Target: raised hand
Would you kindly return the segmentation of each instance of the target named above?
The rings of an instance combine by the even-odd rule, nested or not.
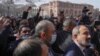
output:
[[[11,21],[12,20],[8,19],[7,18],[2,16],[1,18],[0,16],[0,30],[1,30],[7,26],[10,25]]]
[[[4,17],[2,17],[4,16],[0,17],[0,30],[2,30],[4,26],[3,23],[4,25]]]

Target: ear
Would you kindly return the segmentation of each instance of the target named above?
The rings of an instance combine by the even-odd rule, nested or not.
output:
[[[72,35],[72,39],[76,39],[77,38],[77,34],[73,34],[75,35]]]
[[[40,37],[42,40],[45,40],[46,35],[45,32],[41,32]]]

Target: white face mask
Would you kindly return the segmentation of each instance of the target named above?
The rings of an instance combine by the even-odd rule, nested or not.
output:
[[[57,35],[55,34],[53,34],[51,39],[50,44],[53,44],[56,40]]]
[[[24,40],[29,38],[29,35],[23,35],[21,38]]]

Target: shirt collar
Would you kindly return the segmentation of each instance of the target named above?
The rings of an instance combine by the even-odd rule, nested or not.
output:
[[[86,48],[82,46],[78,43],[78,42],[74,40],[74,43],[79,47],[82,52],[84,52],[82,51]]]

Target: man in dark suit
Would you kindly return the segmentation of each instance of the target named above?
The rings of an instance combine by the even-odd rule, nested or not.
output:
[[[4,17],[0,17],[0,56],[9,56],[7,54],[7,50],[8,46],[11,41],[15,40],[16,39],[12,36],[12,32],[13,34],[10,24],[11,26],[11,22],[10,18],[6,17],[2,16]]]
[[[55,27],[53,23],[47,20],[43,20],[41,21],[37,24],[35,28],[35,33],[33,38],[32,36],[33,39],[38,38],[44,42],[49,48],[49,51],[48,56],[56,56],[56,55],[52,49],[51,46],[56,40],[56,36]]]
[[[67,48],[65,56],[94,56],[92,50],[88,47],[90,47],[90,41],[91,37],[89,31],[89,30],[86,26],[82,25],[78,25],[80,26],[77,26],[73,29],[72,34],[72,38],[73,42],[69,45],[68,44],[68,48]]]
[[[99,53],[100,55],[100,21],[95,21],[95,25],[94,23],[95,30],[93,35],[92,33],[93,37],[91,40],[91,41],[94,45],[96,49]]]
[[[60,55],[64,54],[65,51],[68,45],[71,41],[71,38],[72,34],[71,36],[72,32],[73,27],[74,29],[75,23],[74,24],[72,20],[68,20],[68,19],[64,21],[63,24],[63,28],[62,26],[63,30],[57,31],[57,38],[55,42],[52,46],[53,50],[57,53],[59,54],[57,55],[62,54]]]

